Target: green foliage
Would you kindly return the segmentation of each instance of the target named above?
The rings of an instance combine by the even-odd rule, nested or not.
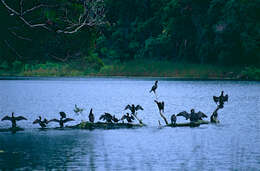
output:
[[[20,61],[17,60],[13,62],[12,65],[13,70],[17,72],[21,71],[23,68],[23,63]]]
[[[90,53],[90,55],[89,55],[84,58],[87,66],[89,67],[87,68],[93,69],[97,71],[101,69],[104,65],[103,61],[99,58],[97,53]]]
[[[185,62],[200,64],[235,66],[260,66],[260,0],[152,0],[104,0],[106,14],[105,25],[101,27],[85,27],[75,34],[68,35],[55,33],[57,29],[67,24],[64,18],[65,10],[68,19],[74,22],[78,22],[78,18],[84,11],[82,1],[74,0],[47,0],[43,2],[50,5],[56,5],[55,8],[46,8],[37,10],[27,15],[29,21],[40,23],[52,22],[52,32],[42,29],[33,29],[27,26],[16,16],[12,16],[8,10],[0,2],[0,19],[3,23],[0,28],[0,52],[1,70],[23,70],[27,72],[47,73],[48,68],[54,74],[59,71],[65,75],[71,70],[75,73],[81,74],[81,71],[88,72],[110,72],[118,69],[114,64],[123,65],[132,61],[143,61],[148,60],[155,61],[166,60],[179,63]],[[36,4],[42,3],[40,0],[25,1],[25,8],[29,9]],[[243,73],[249,77],[257,75],[255,70],[246,69]],[[19,4],[15,1],[8,1],[9,5],[19,11]],[[145,70],[144,66],[139,67],[131,66],[141,72]],[[114,65],[104,67],[104,63]],[[98,5],[103,1],[94,1]],[[206,77],[208,73],[200,73]],[[128,71],[128,67],[122,67]],[[164,71],[161,75],[167,75]],[[139,62],[134,65],[141,65]],[[129,73],[133,73],[132,69]]]
[[[252,67],[246,67],[241,73],[241,74],[239,78],[244,79],[256,80],[260,80],[260,68]]]
[[[201,63],[233,65],[260,65],[260,47],[259,43],[260,37],[260,0],[254,0],[250,1],[242,0],[235,1],[231,0],[159,0],[124,1],[106,0],[106,6],[108,10],[107,19],[110,23],[109,27],[104,28],[104,34],[101,39],[96,40],[98,45],[97,50],[101,57],[107,59],[118,60],[122,62],[134,59],[167,59],[175,61],[187,61]]]

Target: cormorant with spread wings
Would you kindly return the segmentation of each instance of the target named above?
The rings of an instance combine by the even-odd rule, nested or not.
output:
[[[14,115],[14,112],[12,112],[12,116],[11,117],[7,116],[3,117],[2,119],[3,120],[1,121],[8,120],[12,122],[12,128],[16,128],[16,121],[24,120],[28,120],[24,117],[22,116],[15,117]]]
[[[130,107],[129,103],[125,108],[125,110],[129,109],[130,110],[132,114],[134,114],[139,110],[145,110],[141,107],[143,106],[137,105],[136,107],[133,103]]]
[[[99,120],[103,120],[107,122],[108,123],[112,123],[112,120],[113,118],[111,114],[105,112],[104,114],[100,116]]]
[[[195,114],[195,110],[193,109],[191,109],[191,113],[190,114],[188,113],[189,112],[183,111],[178,114],[177,115],[177,116],[181,116],[185,117],[186,121],[187,120],[189,119],[191,122],[195,122],[199,120],[202,120],[202,118],[207,118],[207,115],[200,111],[196,113]]]
[[[216,104],[218,104],[219,108],[223,108],[224,106],[224,102],[228,101],[228,95],[227,93],[224,97],[224,91],[221,91],[221,95],[219,97],[215,96],[213,96],[213,99]]]
[[[33,123],[34,124],[38,124],[42,127],[40,128],[46,128],[47,123],[48,125],[48,120],[45,118],[42,122],[41,118],[42,119],[40,115],[38,120],[37,118]]]
[[[51,122],[58,122],[60,126],[60,128],[63,128],[64,127],[64,123],[71,122],[69,121],[74,121],[74,119],[70,118],[66,118],[66,113],[65,112],[61,112],[59,113],[61,117],[60,119],[52,119],[48,121],[48,123]]]
[[[160,102],[159,102],[156,100],[153,101],[157,104],[159,111],[160,113],[161,111],[164,112],[164,101]]]

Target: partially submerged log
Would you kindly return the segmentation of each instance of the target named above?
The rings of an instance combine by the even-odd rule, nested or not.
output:
[[[197,127],[201,125],[202,124],[207,124],[211,123],[208,121],[200,120],[196,122],[179,123],[173,124],[168,124],[165,126],[174,127]]]
[[[146,125],[142,124],[138,124],[122,123],[106,123],[100,122],[94,123],[86,122],[82,122],[79,124],[74,126],[70,126],[69,128],[84,129],[90,129],[88,130],[97,129],[113,129],[130,128],[140,128]]]

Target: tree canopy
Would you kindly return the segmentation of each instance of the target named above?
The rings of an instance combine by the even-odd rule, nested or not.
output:
[[[138,59],[180,61],[199,63],[234,65],[260,65],[260,0],[254,0],[141,0],[44,0],[0,0],[0,18],[2,22],[0,30],[0,63],[7,62],[10,66],[15,60],[24,63],[54,61],[67,62],[76,61],[84,67],[94,61],[106,61],[121,62]]]

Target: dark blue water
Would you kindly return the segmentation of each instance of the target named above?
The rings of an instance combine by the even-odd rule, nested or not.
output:
[[[39,79],[17,80],[0,80],[0,118],[14,111],[18,115],[24,115],[29,121],[19,121],[17,125],[26,129],[13,135],[11,132],[0,132],[0,169],[43,170],[49,169],[88,170],[260,170],[260,82],[212,81],[189,81],[159,80],[158,96],[160,100],[165,100],[165,114],[169,120],[171,114],[194,108],[210,115],[216,107],[212,99],[212,95],[219,95],[222,89],[229,94],[230,99],[223,109],[219,111],[219,119],[221,123],[217,125],[211,124],[193,128],[186,127],[178,128],[158,128],[158,120],[164,121],[159,116],[157,105],[153,102],[154,96],[148,92],[155,81],[151,79],[101,78],[75,79]],[[78,123],[82,120],[87,120],[89,109],[93,108],[96,119],[104,112],[114,113],[118,118],[122,116],[125,106],[132,103],[142,105],[145,109],[137,114],[149,126],[138,129],[98,130],[89,131],[85,130],[56,130],[52,129],[45,131],[39,130],[37,125],[31,123],[40,115],[49,119],[59,117],[58,112],[63,111],[76,120],[67,125],[73,125]],[[86,109],[81,116],[73,113],[74,104]],[[0,129],[11,127],[11,124],[7,121],[0,121]],[[59,125],[52,123],[47,126],[53,128]],[[177,122],[185,122],[184,118],[178,118]]]

